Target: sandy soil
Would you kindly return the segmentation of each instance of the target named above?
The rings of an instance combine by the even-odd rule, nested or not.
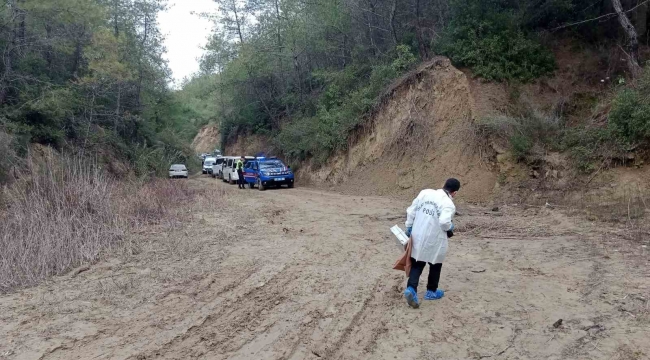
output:
[[[55,278],[40,286],[0,297],[0,359],[426,359],[647,359],[650,354],[650,273],[647,240],[628,240],[624,230],[565,216],[550,209],[513,206],[496,210],[459,205],[458,230],[443,268],[441,284],[447,295],[441,301],[425,302],[418,311],[408,308],[401,295],[405,282],[404,274],[390,269],[400,253],[387,228],[403,222],[407,201],[384,197],[359,197],[303,188],[265,191],[241,190],[208,178],[189,180],[214,200],[211,206],[193,210],[193,223],[174,231],[153,230],[136,236],[143,242],[141,252],[97,264],[86,271]]]
[[[191,145],[197,153],[211,153],[217,148],[219,148],[220,138],[220,134],[218,125],[213,124],[209,124],[202,127],[194,139]]]

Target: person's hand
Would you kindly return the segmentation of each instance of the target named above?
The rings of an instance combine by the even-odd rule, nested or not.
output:
[[[406,233],[406,236],[410,237],[412,232],[412,227],[407,227],[406,230],[405,235]]]

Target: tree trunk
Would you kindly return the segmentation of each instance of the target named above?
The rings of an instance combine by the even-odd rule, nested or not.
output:
[[[45,37],[46,41],[45,50],[44,56],[47,64],[47,70],[51,77],[52,70],[54,49],[52,45],[52,26],[47,22],[44,27],[46,33]]]
[[[235,18],[238,36],[240,40],[240,44],[243,45],[243,36],[241,27],[241,23],[239,17],[239,15],[237,9],[237,5],[236,0],[232,0],[232,8]]]
[[[429,60],[429,54],[426,46],[424,43],[424,39],[422,35],[421,16],[420,0],[416,0],[416,37],[418,44],[418,49],[420,56],[422,60]]]
[[[117,39],[119,36],[119,5],[118,0],[114,0],[114,10],[113,19],[114,35]]]
[[[136,93],[136,97],[135,101],[136,107],[140,112],[141,102],[141,94],[143,83],[144,75],[144,71],[142,61],[144,53],[139,55],[138,64],[139,72]],[[141,44],[142,48],[146,50],[146,44],[148,39],[149,29],[149,13],[145,12],[144,19],[143,39]],[[148,11],[147,9],[144,11]]]
[[[114,130],[117,134],[118,132],[118,124],[121,113],[121,97],[122,87],[120,82],[118,82],[117,87],[117,92],[116,107],[114,121]]]
[[[395,18],[396,6],[397,0],[392,0],[392,3],[390,15],[390,27],[393,39],[395,45],[397,45],[397,36],[395,28]]]
[[[83,43],[85,35],[85,28],[82,28],[76,40],[74,56],[72,66],[72,75],[74,78],[78,78],[78,71],[80,66],[83,59]]]
[[[611,0],[618,17],[619,22],[625,32],[627,40],[627,47],[628,51],[627,56],[628,67],[633,78],[639,77],[641,70],[638,61],[639,56],[638,49],[639,46],[638,41],[638,36],[635,28],[625,13],[620,0]]]
[[[374,5],[372,1],[368,1],[369,8],[370,12],[366,12],[366,18],[368,29],[368,37],[370,42],[371,48],[371,52],[372,56],[376,56],[379,51],[378,47],[375,42],[374,38],[373,25],[373,16],[375,13]]]
[[[0,104],[5,104],[9,93],[9,84],[11,80],[13,67],[13,57],[17,46],[18,30],[15,22],[18,12],[16,0],[7,0],[7,6],[11,12],[10,15],[12,22],[11,40],[6,43],[4,50],[2,53],[4,69],[2,76],[0,79]]]
[[[278,62],[278,66],[279,76],[281,80],[280,82],[283,86],[282,91],[287,88],[287,78],[284,74],[284,68],[282,58],[284,48],[283,45],[281,33],[281,19],[279,7],[279,0],[274,0],[275,9],[276,15],[276,31],[278,52],[278,56],[277,60]]]

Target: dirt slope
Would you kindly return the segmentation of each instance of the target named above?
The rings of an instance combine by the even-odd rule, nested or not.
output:
[[[221,141],[219,129],[219,125],[211,124],[203,127],[196,136],[193,141],[191,145],[197,153],[212,153],[215,149],[219,148],[220,141]]]
[[[447,58],[439,58],[422,66],[407,79],[389,91],[367,125],[356,133],[356,141],[348,151],[331,159],[325,166],[317,169],[303,168],[302,175],[315,183],[332,183],[340,185],[349,193],[382,195],[395,194],[412,196],[423,188],[439,186],[450,176],[458,177],[463,183],[465,199],[469,201],[482,202],[489,200],[496,183],[497,175],[495,164],[489,163],[479,147],[471,126],[472,120],[475,116],[474,103],[468,79],[464,73],[453,67]]]
[[[225,154],[235,156],[255,156],[261,152],[265,152],[269,150],[269,142],[267,138],[263,136],[257,135],[239,135],[235,141],[227,145],[225,149]]]
[[[647,239],[636,243],[625,240],[628,233],[543,208],[512,207],[493,212],[477,207],[463,207],[457,220],[458,234],[451,240],[449,257],[443,268],[441,286],[448,292],[441,301],[424,303],[418,311],[407,307],[401,296],[405,282],[403,274],[390,269],[399,254],[387,227],[402,222],[407,201],[346,195],[301,188],[275,191],[240,190],[210,179],[189,180],[214,202],[194,211],[192,223],[171,232],[152,231],[138,235],[144,240],[141,253],[96,265],[78,275],[56,278],[38,287],[0,297],[0,359],[394,359],[398,358],[479,359],[647,359],[650,354],[650,278]],[[561,318],[563,323],[556,328],[552,325]]]

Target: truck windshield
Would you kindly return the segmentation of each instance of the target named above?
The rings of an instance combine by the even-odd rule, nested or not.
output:
[[[260,162],[260,168],[263,169],[270,168],[285,167],[285,165],[279,160],[270,160],[272,161],[268,161]]]

